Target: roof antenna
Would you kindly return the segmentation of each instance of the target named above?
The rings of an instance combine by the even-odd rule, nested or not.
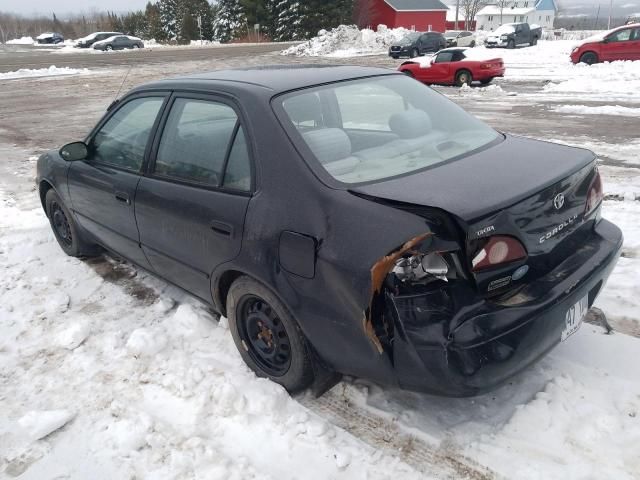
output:
[[[114,98],[114,99],[107,109],[107,111],[110,111],[113,107],[113,106],[117,104],[119,100],[118,99],[120,93],[126,81],[131,70],[133,65],[130,64],[125,74],[121,84]]]

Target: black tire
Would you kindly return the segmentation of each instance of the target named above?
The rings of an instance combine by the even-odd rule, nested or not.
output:
[[[99,247],[84,240],[71,214],[55,191],[51,189],[46,193],[45,202],[46,213],[49,219],[52,230],[57,241],[64,252],[68,255],[74,257],[89,257],[98,255],[102,252]]]
[[[515,47],[515,41],[512,39],[510,39],[507,44],[507,49],[514,49]]]
[[[486,85],[490,84],[493,80],[493,77],[490,78],[481,80],[480,81],[481,85]]]
[[[231,334],[240,354],[247,365],[260,377],[267,378],[281,385],[292,394],[307,389],[314,379],[314,362],[310,346],[296,321],[288,310],[270,290],[258,282],[246,276],[242,276],[231,285],[226,301],[227,313]],[[277,345],[273,341],[275,337]]]
[[[420,54],[418,49],[416,48],[415,48],[411,50],[410,54],[410,58],[414,58],[419,56]]]
[[[457,86],[461,87],[465,84],[470,85],[473,80],[471,72],[467,70],[461,70],[456,73],[455,81]]]
[[[409,77],[414,77],[414,74],[409,70],[403,70],[402,73],[403,73]]]
[[[530,43],[530,46],[534,46],[536,45],[538,40],[537,37],[534,37]]]
[[[470,44],[470,48],[474,48],[476,45],[476,43],[474,39]]]
[[[598,63],[598,59],[597,55],[593,52],[586,52],[581,55],[580,59],[580,63],[584,63],[588,65],[592,65],[596,63]]]

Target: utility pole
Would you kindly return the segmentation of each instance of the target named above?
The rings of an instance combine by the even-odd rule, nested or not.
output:
[[[609,11],[608,24],[607,28],[608,30],[611,29],[612,10],[613,4],[613,0],[610,0],[610,6]]]
[[[459,8],[460,0],[456,0],[455,23],[454,21],[454,30],[458,30],[458,24],[459,12]]]
[[[599,20],[599,15],[601,6],[602,5],[598,4],[598,8],[595,22],[594,27],[594,29],[597,29],[598,22]]]

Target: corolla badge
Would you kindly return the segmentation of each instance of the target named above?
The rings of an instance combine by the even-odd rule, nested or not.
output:
[[[557,195],[556,195],[553,201],[554,206],[556,210],[560,210],[563,206],[565,202],[565,198],[563,194],[561,193]]]

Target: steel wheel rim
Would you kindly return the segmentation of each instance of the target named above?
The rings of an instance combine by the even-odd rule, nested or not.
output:
[[[72,245],[73,239],[71,228],[65,213],[57,202],[53,202],[51,208],[52,221],[55,233],[58,237],[65,245],[70,246]]]
[[[464,73],[461,73],[459,77],[460,83],[464,85],[469,83],[469,78],[468,74]]]
[[[273,308],[265,301],[257,296],[247,295],[241,299],[238,309],[239,314],[238,323],[238,331],[244,348],[255,363],[268,375],[276,377],[283,376],[289,370],[291,363],[291,343],[283,323]]]

